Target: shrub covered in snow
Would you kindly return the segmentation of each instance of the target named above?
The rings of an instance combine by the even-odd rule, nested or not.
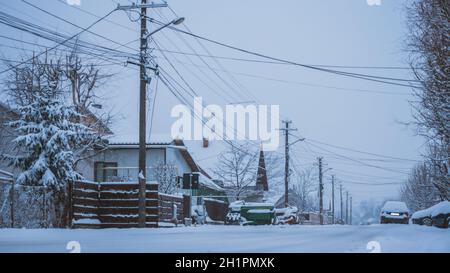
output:
[[[74,106],[67,106],[61,98],[56,97],[51,87],[44,87],[36,96],[31,104],[19,107],[18,111],[20,116],[18,120],[6,124],[17,132],[18,136],[14,141],[19,155],[1,155],[2,159],[21,171],[16,180],[18,185],[31,186],[42,186],[51,191],[51,195],[55,199],[53,203],[55,209],[67,207],[68,187],[72,181],[82,179],[81,175],[75,170],[75,151],[83,150],[83,147],[92,147],[94,142],[99,144],[102,140],[100,136],[81,123],[82,117]],[[61,217],[65,213],[60,213]]]
[[[65,106],[61,101],[53,99],[51,96],[42,95],[36,98],[36,102],[19,108],[20,115],[20,119],[9,123],[8,126],[12,127],[17,131],[19,135],[14,141],[17,146],[24,154],[17,156],[3,155],[3,158],[10,162],[11,165],[24,171],[17,178],[17,183],[24,185],[44,186],[58,190],[65,186],[67,182],[83,178],[74,169],[74,156],[73,152],[76,148],[92,141],[97,136],[85,126],[77,122],[82,118],[73,107]]]
[[[59,222],[61,217],[58,214],[62,211],[55,206],[55,200],[51,192],[48,188],[40,186],[27,186],[17,185],[14,187],[14,191],[11,191],[11,184],[1,184],[0,185],[0,228],[8,228],[12,226],[10,222],[14,221],[13,228],[48,228],[62,225]],[[11,204],[12,198],[15,198]]]

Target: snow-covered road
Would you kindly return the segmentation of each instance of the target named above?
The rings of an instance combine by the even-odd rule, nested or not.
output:
[[[137,229],[77,230],[30,230],[6,229],[0,230],[0,252],[69,252],[66,248],[68,241],[79,241],[81,248],[81,252],[226,252],[368,252],[367,247],[369,242],[376,241],[375,245],[379,244],[381,252],[450,252],[450,230],[412,225],[374,225],[370,226],[250,226],[246,227],[234,226],[209,226],[163,229]]]

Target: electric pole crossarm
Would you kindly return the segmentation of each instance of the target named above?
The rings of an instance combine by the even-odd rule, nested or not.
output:
[[[168,7],[168,4],[166,3],[153,3],[147,4],[141,3],[143,4],[137,4],[133,3],[132,5],[120,5],[120,3],[117,7],[117,10],[128,10],[148,8],[163,8]]]

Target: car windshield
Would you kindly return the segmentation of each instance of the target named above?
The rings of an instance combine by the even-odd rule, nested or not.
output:
[[[408,212],[408,209],[405,203],[404,202],[394,201],[390,201],[386,202],[382,209],[382,211],[389,212]]]

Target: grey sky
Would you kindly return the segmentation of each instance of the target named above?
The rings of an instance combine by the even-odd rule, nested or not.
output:
[[[406,56],[402,51],[405,35],[405,16],[403,6],[406,1],[384,0],[381,6],[369,6],[365,0],[292,0],[280,1],[250,0],[242,1],[170,0],[169,4],[179,16],[186,17],[186,25],[195,33],[239,47],[263,53],[272,56],[310,64],[344,65],[349,66],[406,66]],[[282,116],[291,118],[300,135],[313,140],[373,153],[408,159],[420,159],[420,151],[423,140],[415,136],[412,129],[401,125],[398,121],[412,121],[411,108],[407,100],[413,100],[411,89],[343,77],[292,66],[220,60],[222,65],[244,86],[264,104],[279,104]],[[349,181],[374,184],[400,182],[407,177],[406,172],[414,165],[414,161],[394,161],[384,158],[345,151],[315,143],[325,149],[352,159],[345,159],[306,143],[297,143],[293,153],[299,168],[311,166],[319,155],[325,156],[324,162],[334,170],[327,172],[326,181],[333,172],[352,194],[356,202],[369,198],[397,197],[398,185],[367,186],[345,182]],[[103,104],[122,116],[112,129],[119,134],[129,135],[137,134],[138,100],[138,73],[134,70],[118,66],[107,68],[118,74],[104,91],[111,97]],[[249,100],[247,93],[241,92],[242,88],[234,88],[244,95],[226,94],[221,89],[229,89],[215,74],[203,67],[201,72],[189,62],[204,67],[205,65],[199,58],[168,54],[173,63],[189,83],[208,103],[221,104],[241,100]],[[19,1],[0,0],[2,11],[47,27],[63,33],[77,33],[78,29],[55,19]],[[159,83],[153,128],[153,134],[168,134],[172,120],[169,112],[177,100]],[[28,1],[84,27],[92,23],[96,18],[66,5],[57,0]],[[103,21],[91,30],[120,43],[126,43],[138,38],[138,33]],[[154,37],[163,49],[193,52],[173,31],[165,30]],[[107,0],[82,0],[81,8],[100,16],[104,15],[116,6],[115,1]],[[353,69],[347,71],[410,79],[409,70],[383,70]],[[49,44],[43,41],[0,24],[0,33],[31,42]],[[203,42],[213,55],[244,58],[255,58]],[[131,22],[124,12],[116,12],[108,19],[137,30],[139,24]],[[114,48],[118,46],[91,34],[83,34],[81,39]],[[151,11],[150,15],[162,21],[161,13],[169,20],[176,17],[167,8],[157,13]],[[13,42],[0,38],[0,44],[17,46],[40,51],[39,47]],[[16,50],[2,46],[0,50],[2,58],[13,58],[18,54]],[[158,61],[172,76],[176,75],[158,51],[154,51]],[[183,37],[199,53],[206,54],[202,47],[191,37]],[[379,91],[383,93],[344,90],[322,87],[324,86]],[[358,161],[395,170],[391,171],[360,165]],[[211,67],[221,69],[213,59],[204,58]],[[234,86],[229,76],[222,71],[217,71],[226,81]],[[244,74],[287,81],[291,83],[252,77]],[[130,47],[139,48],[135,42]],[[326,187],[327,195],[330,189],[328,183]],[[130,1],[120,0],[124,5]],[[167,37],[174,42],[175,46],[170,43]]]

